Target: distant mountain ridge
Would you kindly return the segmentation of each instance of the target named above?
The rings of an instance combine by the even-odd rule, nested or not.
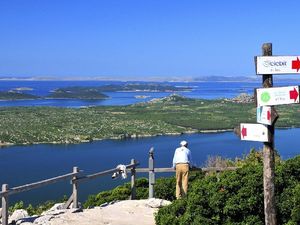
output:
[[[111,81],[134,82],[140,82],[138,81],[145,82],[254,82],[261,81],[261,75],[243,76],[220,76],[216,75],[208,76],[196,76],[192,77],[183,75],[183,76],[151,76],[145,77],[146,76],[124,77],[119,77],[99,76],[95,76],[91,77],[87,76],[79,77],[66,77],[44,76],[35,76],[31,77],[27,76],[22,77],[6,76],[0,76],[0,81],[59,81]],[[299,78],[296,76],[292,76],[287,75],[283,76],[276,76],[276,80],[283,81],[299,81]],[[136,78],[138,77],[142,77],[144,78]]]

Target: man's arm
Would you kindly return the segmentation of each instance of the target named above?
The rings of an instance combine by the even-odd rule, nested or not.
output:
[[[173,157],[173,161],[172,166],[175,170],[176,164],[176,160],[177,162],[176,155],[177,155],[176,152],[177,152],[176,149]]]

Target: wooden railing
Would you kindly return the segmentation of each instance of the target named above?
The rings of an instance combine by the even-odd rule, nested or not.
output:
[[[24,192],[66,180],[71,179],[72,189],[72,194],[62,208],[69,208],[73,202],[72,208],[78,208],[78,187],[80,183],[84,182],[104,176],[114,174],[112,173],[120,172],[120,168],[115,168],[104,171],[98,172],[93,174],[78,176],[84,171],[80,171],[78,167],[73,167],[73,171],[70,173],[44,180],[33,183],[11,188],[9,188],[8,184],[3,184],[1,193],[0,191],[0,196],[2,200],[2,207],[0,215],[2,218],[2,225],[8,225],[8,216],[9,200],[9,196],[14,194]],[[130,164],[126,165],[126,171],[131,174],[131,192],[130,199],[136,199],[136,173],[149,173],[149,198],[154,198],[155,173],[168,172],[175,172],[174,168],[154,168],[154,151],[151,147],[149,154],[148,168],[136,168],[140,164],[136,160],[132,159]],[[201,170],[207,172],[213,171],[217,172],[221,172],[227,170],[234,170],[237,168],[233,167],[220,168],[214,167],[210,167],[206,168],[195,168],[192,170]]]
[[[20,186],[11,188],[9,188],[8,184],[3,184],[1,193],[0,191],[0,196],[2,200],[2,206],[1,213],[0,217],[2,217],[2,225],[8,225],[8,218],[9,200],[9,196],[15,194],[31,190],[66,180],[71,179],[72,189],[72,194],[62,208],[69,208],[73,202],[72,208],[78,208],[78,187],[80,182],[83,182],[118,172],[120,172],[120,169],[116,168],[104,171],[89,175],[79,176],[81,172],[78,167],[73,167],[73,172],[52,178]],[[135,184],[135,167],[139,165],[139,163],[132,159],[130,164],[126,165],[127,170],[131,171],[132,181]],[[131,199],[135,199],[135,185],[134,185],[131,192]]]

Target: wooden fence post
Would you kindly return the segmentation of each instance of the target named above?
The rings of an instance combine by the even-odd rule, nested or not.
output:
[[[276,213],[275,196],[275,167],[274,144],[274,123],[268,127],[270,134],[270,142],[265,142],[263,150],[263,159],[264,169],[263,173],[264,195],[264,205],[265,221],[265,225],[276,225],[277,223]],[[264,88],[268,88],[273,87],[273,79],[272,75],[263,75],[262,80],[262,84]],[[272,43],[265,43],[262,47],[263,56],[272,56]],[[272,106],[272,113],[274,110],[274,106]]]
[[[73,203],[72,208],[78,208],[78,182],[75,182],[77,178],[77,177],[75,174],[72,179],[73,183],[72,181],[73,191],[72,195],[73,197]],[[73,167],[73,173],[78,173],[79,171],[78,167]]]
[[[2,198],[2,225],[8,225],[8,210],[9,206],[8,199],[8,195],[9,194],[5,193]],[[2,187],[2,192],[7,192],[8,190],[8,184],[3,184]]]
[[[154,198],[154,188],[155,180],[154,163],[154,148],[152,147],[149,152],[149,198]]]
[[[134,167],[136,166],[132,167],[131,172],[131,193],[130,200],[132,200],[136,199],[136,167]],[[131,164],[135,164],[136,162],[136,160],[132,159],[131,160]]]

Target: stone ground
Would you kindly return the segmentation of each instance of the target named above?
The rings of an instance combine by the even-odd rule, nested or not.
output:
[[[46,225],[137,225],[135,224],[144,225],[155,225],[154,213],[163,206],[170,204],[170,202],[165,200],[157,199],[149,199],[145,200],[129,200],[117,202],[113,204],[109,204],[103,207],[97,207],[90,209],[85,209],[81,212],[74,212],[74,210],[68,210],[61,214],[59,213],[45,213],[44,216],[32,219],[33,218],[25,218],[15,222],[16,224],[27,225],[37,225],[41,224]]]

